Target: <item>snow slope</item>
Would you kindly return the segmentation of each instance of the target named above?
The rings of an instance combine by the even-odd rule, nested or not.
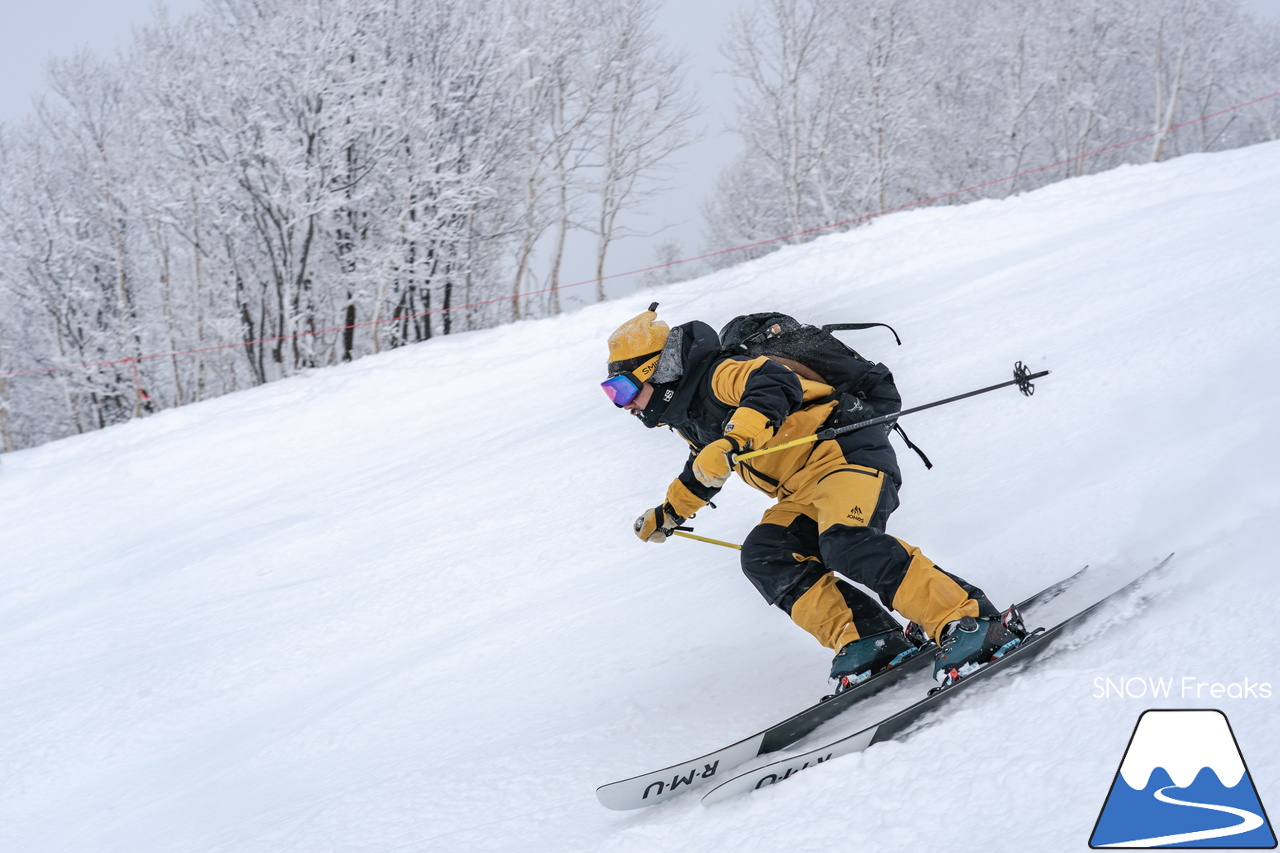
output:
[[[1280,292],[1280,143],[1079,178],[1008,200],[906,212],[717,274],[560,317],[439,340],[5,457],[0,472],[0,849],[7,851],[543,851],[968,849],[998,837],[1008,849],[1083,850],[1139,714],[1148,707],[1221,707],[1228,715],[1264,804],[1280,811],[1278,510],[1280,506]],[[779,786],[705,810],[692,795],[647,812],[613,813],[596,804],[594,787],[717,748],[797,710],[824,692],[829,654],[758,598],[727,549],[684,540],[646,546],[630,534],[633,518],[658,500],[685,456],[668,431],[647,431],[609,405],[600,391],[607,333],[656,298],[672,323],[780,307],[809,321],[888,321],[905,339],[900,349],[883,330],[845,336],[864,353],[889,362],[910,405],[1007,379],[1014,360],[1053,370],[1030,400],[1009,389],[918,415],[906,423],[937,468],[901,454],[908,480],[892,531],[1008,602],[1088,562],[1095,591],[1114,587],[1171,550],[1179,554],[1157,597],[1143,607],[1117,608],[1022,678],[1002,678],[905,739],[815,768]],[[701,534],[740,541],[767,502],[736,482],[695,523]],[[1175,678],[1171,698],[1100,697],[1096,679]],[[1212,684],[1270,683],[1271,698],[1214,696]],[[911,701],[923,686],[879,702]]]

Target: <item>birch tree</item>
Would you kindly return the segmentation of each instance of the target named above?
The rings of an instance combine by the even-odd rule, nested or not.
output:
[[[693,139],[688,126],[699,110],[684,81],[683,58],[663,49],[655,30],[656,5],[650,0],[623,0],[608,9],[599,35],[599,57],[594,61],[600,73],[601,110],[605,113],[596,142],[598,180],[594,185],[597,301],[605,300],[604,275],[609,248],[623,235],[620,224],[622,215],[661,190],[660,177],[670,170],[670,158]]]

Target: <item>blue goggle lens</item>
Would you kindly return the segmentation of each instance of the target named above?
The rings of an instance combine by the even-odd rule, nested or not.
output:
[[[602,388],[615,406],[624,407],[633,401],[639,393],[641,386],[628,374],[621,374],[610,378],[601,383]]]

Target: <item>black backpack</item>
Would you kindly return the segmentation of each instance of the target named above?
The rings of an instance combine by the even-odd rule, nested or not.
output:
[[[765,356],[785,364],[804,378],[829,384],[842,396],[841,417],[850,423],[896,413],[902,410],[901,397],[888,367],[864,357],[834,336],[833,331],[856,330],[883,327],[891,330],[899,346],[902,342],[892,327],[881,323],[855,323],[829,324],[819,327],[801,323],[788,315],[776,312],[763,312],[735,317],[720,332],[722,352],[727,355],[752,357]],[[932,464],[895,422],[892,429],[898,432],[909,448],[915,451],[930,469]]]

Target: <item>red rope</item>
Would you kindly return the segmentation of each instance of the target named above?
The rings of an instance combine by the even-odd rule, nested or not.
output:
[[[1224,115],[1280,96],[1279,91],[1122,142],[1011,175],[891,208],[777,237],[650,266],[535,291],[474,302],[462,305],[430,310],[414,314],[268,338],[173,352],[159,353],[77,365],[0,372],[0,377],[6,377],[132,364],[136,375],[138,362],[291,340],[425,317],[445,312],[475,308],[658,270],[785,241],[808,235],[865,221],[877,217],[940,201],[1090,158]]]

